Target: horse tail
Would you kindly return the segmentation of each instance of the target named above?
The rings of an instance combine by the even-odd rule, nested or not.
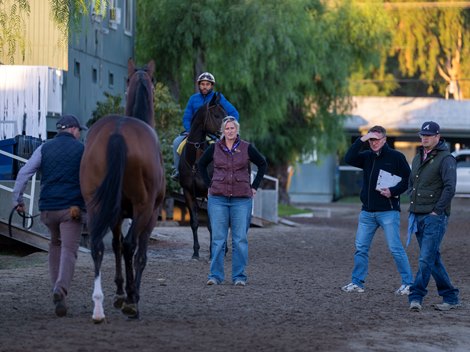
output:
[[[92,241],[96,244],[102,241],[107,232],[108,228],[113,228],[117,223],[121,214],[121,210],[122,188],[125,168],[127,160],[127,147],[124,139],[122,135],[118,133],[114,133],[109,139],[107,147],[107,172],[101,184],[97,189],[90,204],[96,210],[96,216],[92,217],[90,227],[92,234]]]

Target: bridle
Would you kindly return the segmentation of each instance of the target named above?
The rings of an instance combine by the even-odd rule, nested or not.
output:
[[[205,116],[203,126],[203,131],[208,131],[207,130],[207,126],[209,118],[208,119],[209,114],[209,110],[217,107],[219,105],[213,105],[211,106],[210,107],[208,103],[205,108]],[[194,146],[196,148],[194,149],[199,149],[205,144],[205,140],[201,141],[193,142],[188,139],[187,139],[186,143]],[[206,132],[205,135],[210,136],[210,138],[214,140],[218,140],[221,136],[217,134],[208,133]]]

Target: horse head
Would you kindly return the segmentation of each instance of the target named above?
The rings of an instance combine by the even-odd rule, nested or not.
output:
[[[155,63],[152,59],[146,66],[140,68],[136,67],[133,60],[129,58],[128,65],[128,73],[126,97],[127,97],[126,108],[126,115],[134,117],[144,121],[153,127],[155,126],[154,115],[154,109],[153,98],[154,94],[153,75],[155,71]]]
[[[194,138],[190,139],[204,139],[206,135],[219,135],[222,122],[223,118],[227,116],[226,111],[220,103],[220,94],[215,93],[209,103],[202,106],[195,114],[192,120],[190,133]]]
[[[207,106],[206,118],[205,125],[205,129],[206,133],[211,134],[219,135],[221,126],[223,120],[227,115],[226,111],[220,103],[220,94],[215,93],[213,97]]]

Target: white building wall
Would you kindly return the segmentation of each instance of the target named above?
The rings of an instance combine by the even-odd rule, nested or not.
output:
[[[62,114],[62,71],[50,68],[46,66],[32,66],[2,65],[0,68],[0,140],[12,138],[19,134],[23,134],[40,138],[44,140],[47,138],[47,131],[46,118],[48,114]]]

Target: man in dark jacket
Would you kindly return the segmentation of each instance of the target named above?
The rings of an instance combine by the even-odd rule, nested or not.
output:
[[[386,143],[386,130],[381,126],[373,126],[367,134],[357,139],[346,153],[345,160],[350,165],[363,169],[363,183],[360,197],[362,202],[362,209],[359,216],[355,244],[356,248],[351,283],[341,288],[346,292],[364,292],[364,285],[368,270],[368,253],[377,228],[382,227],[390,251],[395,261],[398,271],[401,276],[401,286],[394,292],[398,295],[409,295],[409,288],[413,280],[412,274],[407,255],[400,240],[400,196],[407,188],[410,168],[403,154],[389,147]],[[362,150],[365,143],[369,144],[370,149]]]
[[[409,184],[410,204],[410,210],[409,227],[411,232],[415,232],[420,249],[418,269],[414,282],[411,287],[409,296],[410,310],[418,312],[422,310],[422,303],[432,274],[438,290],[438,294],[443,298],[443,303],[434,305],[435,309],[445,311],[459,307],[459,290],[453,286],[442,262],[439,248],[447,228],[452,199],[455,193],[456,179],[456,160],[450,153],[444,140],[440,140],[440,127],[437,123],[430,121],[423,124],[420,133],[422,146],[412,162],[412,170]]]
[[[13,193],[13,205],[20,211],[24,211],[24,204],[23,193],[30,177],[41,170],[41,187],[39,201],[39,209],[41,213],[41,220],[47,227],[50,233],[49,256],[48,254],[49,270],[56,315],[60,317],[65,316],[67,312],[65,301],[73,277],[84,219],[82,215],[85,208],[84,201],[81,194],[79,180],[79,168],[84,146],[79,140],[80,136],[80,131],[86,129],[74,115],[63,115],[57,123],[58,133],[55,138],[38,147],[24,166],[19,170]]]

